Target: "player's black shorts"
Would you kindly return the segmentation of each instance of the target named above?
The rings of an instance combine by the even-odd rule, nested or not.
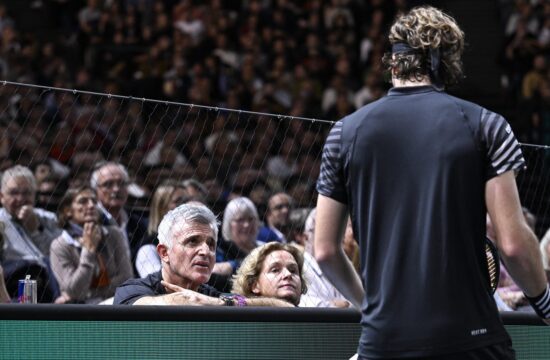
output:
[[[510,340],[505,342],[463,352],[451,354],[447,354],[433,357],[409,358],[401,358],[399,359],[416,360],[515,360],[516,356]],[[357,360],[370,360],[359,356]]]

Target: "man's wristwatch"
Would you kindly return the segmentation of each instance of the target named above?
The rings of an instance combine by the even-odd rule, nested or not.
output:
[[[224,306],[235,306],[240,307],[247,306],[246,298],[244,296],[236,294],[221,294],[219,298],[224,302]]]

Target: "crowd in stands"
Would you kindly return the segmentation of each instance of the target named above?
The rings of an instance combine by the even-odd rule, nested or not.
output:
[[[503,74],[501,80],[502,86],[505,91],[506,98],[516,109],[516,129],[517,134],[522,141],[538,144],[550,145],[550,2],[542,0],[500,0],[504,35],[504,41],[499,59]]]
[[[112,281],[118,273],[127,274],[127,267],[113,269],[92,261],[100,236],[125,239],[127,257],[116,256],[130,261],[133,275],[145,276],[161,266],[155,250],[155,227],[165,213],[181,202],[196,201],[208,204],[218,214],[229,213],[234,201],[246,202],[253,221],[233,211],[231,222],[225,219],[214,277],[228,291],[230,279],[247,253],[262,242],[284,241],[293,234],[289,228],[292,207],[303,208],[302,215],[314,205],[314,187],[319,169],[319,156],[328,126],[296,119],[281,121],[271,116],[242,116],[230,111],[212,111],[88,94],[4,86],[0,94],[1,171],[18,164],[29,168],[35,177],[36,200],[27,206],[48,211],[48,215],[61,221],[37,258],[49,260],[37,269],[47,268],[50,281],[61,273],[72,276],[58,283],[61,302],[96,302],[100,294],[94,290],[76,294],[81,282],[89,282],[91,274],[82,275],[79,269],[93,267]],[[64,88],[166,100],[225,108],[334,120],[383,95],[389,84],[383,82],[381,59],[385,44],[382,35],[396,13],[406,7],[403,1],[371,1],[367,3],[344,0],[326,2],[262,1],[233,2],[223,1],[88,1],[80,9],[61,10],[55,15],[60,29],[51,37],[41,37],[21,32],[5,6],[0,6],[0,30],[2,34],[2,72],[6,80]],[[87,224],[66,215],[84,193],[89,206],[97,201],[99,222],[92,230],[84,231]],[[158,191],[171,186],[164,198],[164,205],[155,200]],[[19,266],[6,272],[13,281]],[[8,282],[8,290],[13,292],[14,284]],[[155,205],[155,212],[149,212],[149,205]],[[102,168],[101,161],[112,162]],[[74,239],[88,239],[81,244]]]
[[[3,278],[0,282],[0,296],[5,297],[5,290],[11,298],[16,298],[18,280],[29,274],[38,281],[40,302],[71,303],[101,303],[112,301],[116,289],[121,286],[130,291],[136,283],[126,283],[134,278],[153,279],[159,283],[167,270],[174,273],[172,280],[191,277],[198,266],[202,280],[191,290],[195,291],[208,281],[213,294],[230,293],[234,277],[245,276],[240,269],[242,263],[249,264],[265,244],[280,244],[276,250],[286,251],[297,259],[291,267],[296,271],[285,270],[282,277],[271,273],[267,278],[276,278],[282,282],[286,290],[292,289],[290,302],[295,305],[316,307],[321,306],[348,307],[349,303],[324,277],[312,254],[312,238],[314,230],[314,211],[299,209],[298,213],[308,215],[299,217],[300,225],[294,226],[290,219],[295,203],[287,193],[278,192],[268,198],[268,219],[263,227],[254,203],[246,197],[237,197],[228,202],[224,214],[220,238],[216,217],[207,206],[206,197],[196,196],[193,189],[171,181],[158,187],[150,211],[152,222],[162,218],[158,227],[147,235],[146,219],[125,211],[128,198],[129,177],[123,165],[113,162],[105,162],[97,165],[91,175],[90,184],[69,188],[59,202],[57,214],[35,206],[37,185],[35,175],[26,166],[16,165],[3,171],[1,181],[2,267]],[[196,250],[193,242],[198,240],[196,218],[190,215],[195,209],[208,213],[215,230],[202,230],[213,233],[201,238],[208,247]],[[350,259],[357,259],[358,246],[354,238],[346,234]],[[273,292],[265,279],[260,286],[259,294]],[[297,283],[287,283],[286,276],[300,273]],[[177,213],[185,213],[187,217],[177,218]],[[180,245],[184,248],[183,253],[176,252]],[[306,295],[307,285],[313,290]]]
[[[14,296],[18,279],[31,272],[42,283],[40,298],[45,302],[70,303],[98,303],[114,296],[114,289],[130,277],[146,277],[159,271],[162,261],[156,250],[158,227],[164,215],[184,203],[205,203],[223,221],[210,284],[223,292],[231,291],[232,281],[246,257],[271,242],[295,244],[301,251],[305,280],[310,291],[299,295],[301,305],[346,307],[350,303],[325,279],[312,254],[313,216],[321,150],[330,124],[298,118],[337,120],[385,94],[390,85],[385,81],[381,59],[388,47],[384,35],[393,18],[415,1],[394,0],[266,1],[88,0],[79,9],[71,6],[55,15],[59,26],[50,38],[21,32],[5,5],[0,4],[0,71],[4,80],[134,97],[126,98],[4,85],[0,87],[0,169],[3,173],[1,221],[3,271],[9,295]],[[517,0],[513,4],[503,1],[507,38],[502,55],[503,85],[528,118],[523,139],[550,145],[550,73],[548,67],[548,48],[550,40],[550,6],[543,1]],[[358,270],[358,248],[349,225],[344,241],[347,254]],[[285,115],[283,120],[275,116],[243,114],[225,109],[237,109]],[[150,102],[143,98],[209,106],[213,108]]]

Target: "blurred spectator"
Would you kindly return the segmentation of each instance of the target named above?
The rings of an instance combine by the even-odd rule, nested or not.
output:
[[[315,223],[316,209],[310,211],[305,223],[305,227],[306,241],[304,245],[304,277],[308,286],[308,293],[302,299],[300,306],[309,307],[349,307],[350,303],[345,298],[330,282],[324,275],[314,257],[313,250],[313,246],[315,227]]]
[[[133,276],[133,272],[126,246],[126,240],[117,226],[102,226],[99,222],[99,212],[95,192],[89,186],[69,190],[61,201],[58,213],[59,222],[64,231],[51,245],[51,259],[52,269],[59,283],[61,294],[55,303],[98,303],[113,296],[117,286]]]
[[[147,231],[148,237],[144,244],[139,249],[136,256],[135,265],[138,276],[142,278],[152,273],[159,271],[161,267],[161,263],[160,258],[157,252],[158,237],[158,225],[167,212],[174,209],[178,206],[190,200],[190,198],[184,187],[180,182],[169,180],[162,183],[155,191],[150,204],[148,227]]]
[[[282,183],[288,178],[299,171],[297,162],[298,160],[298,148],[296,140],[291,137],[286,137],[283,141],[278,155],[269,158],[267,162],[267,169],[269,176],[278,184],[278,187],[282,187]]]
[[[240,266],[243,259],[255,248],[264,243],[258,241],[258,237],[260,222],[256,208],[250,199],[243,197],[239,197],[229,201],[224,212],[222,226],[222,238],[218,241],[218,245],[216,251],[216,263],[212,273],[219,275],[220,278],[215,286],[219,289],[227,292],[229,288],[229,282],[232,276]]]
[[[58,206],[68,187],[66,180],[59,177],[53,174],[44,177],[41,181],[37,181],[37,190],[36,205],[41,208],[45,209],[52,212],[57,212]]]
[[[548,78],[548,70],[546,56],[539,54],[534,57],[533,61],[533,65],[532,69],[527,72],[523,78],[522,83],[522,98],[528,100],[535,96],[543,81]]]
[[[96,191],[101,218],[100,223],[106,226],[110,225],[118,227],[122,232],[125,237],[126,248],[132,262],[135,263],[137,252],[146,240],[147,227],[145,222],[140,216],[126,212],[125,207],[128,197],[129,176],[123,165],[113,162],[108,162],[98,165],[92,174],[90,182],[92,188]]]
[[[359,245],[355,237],[353,232],[353,228],[351,218],[348,218],[348,220],[346,228],[343,239],[343,248],[346,255],[351,261],[356,271],[360,274],[360,254]]]
[[[288,241],[287,238],[290,234],[290,213],[294,206],[292,198],[287,193],[280,192],[271,196],[268,201],[266,216],[266,224],[260,228],[260,232],[257,239],[264,242],[276,241],[285,243]]]
[[[174,167],[184,165],[188,162],[183,154],[179,153],[178,149],[181,147],[178,143],[178,137],[180,134],[180,130],[174,128],[166,129],[163,135],[153,147],[147,153],[143,161],[143,165],[151,166],[160,165]],[[170,156],[170,151],[174,152],[173,157]]]
[[[535,142],[541,144],[550,144],[550,77],[542,82],[539,87],[538,92],[540,96],[537,101],[533,101],[530,116],[531,124],[530,139]]]
[[[0,264],[0,303],[10,303],[11,299],[7,289],[6,286],[4,278],[4,272],[2,267]]]
[[[25,167],[17,165],[3,172],[1,184],[1,197],[2,207],[0,211],[0,222],[3,241],[2,264],[8,290],[12,297],[16,297],[18,280],[25,278],[25,274],[30,274],[33,279],[37,279],[39,286],[38,302],[52,302],[58,294],[57,284],[51,272],[49,263],[50,245],[53,240],[61,234],[61,230],[57,224],[57,219],[54,213],[35,207],[36,181],[31,171]]]
[[[501,261],[500,266],[500,277],[497,292],[494,297],[498,297],[512,310],[523,309],[524,305],[526,311],[532,311],[531,307],[527,305],[527,301],[523,292],[510,276],[504,264]],[[534,233],[536,224],[536,218],[530,210],[525,207],[522,207],[522,211],[525,218],[526,222]],[[488,214],[486,219],[487,223],[487,237],[493,242],[495,238],[495,230]],[[543,265],[546,270],[546,265],[544,263],[545,254],[543,250],[542,254],[543,258]],[[541,251],[544,246],[541,242]]]
[[[299,208],[291,210],[289,218],[291,225],[291,236],[288,241],[294,243],[301,247],[305,247],[307,240],[307,235],[305,230],[305,226],[306,220],[311,210],[310,208]]]
[[[185,190],[185,194],[188,201],[194,201],[202,203],[207,205],[207,197],[208,193],[206,187],[202,183],[197,180],[193,179],[187,179],[182,181],[182,185]]]

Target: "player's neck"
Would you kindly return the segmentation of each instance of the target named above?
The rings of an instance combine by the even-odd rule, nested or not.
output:
[[[425,77],[416,81],[401,79],[400,79],[393,77],[392,79],[392,83],[394,87],[407,87],[424,86],[428,86],[432,84],[429,78],[430,77]]]

